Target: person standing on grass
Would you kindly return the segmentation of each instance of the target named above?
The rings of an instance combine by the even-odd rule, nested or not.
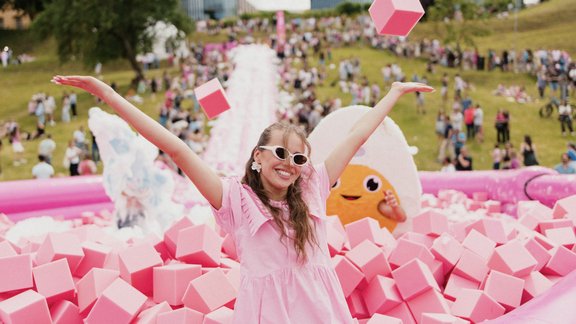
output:
[[[560,106],[559,107],[559,120],[561,124],[561,127],[562,135],[565,136],[567,135],[566,131],[568,130],[571,134],[572,136],[576,136],[576,134],[573,129],[572,120],[572,109],[570,105],[567,101],[568,100],[563,100]]]
[[[222,178],[181,140],[96,78],[80,76],[55,76],[53,83],[72,86],[85,90],[102,99],[143,136],[172,158],[209,202],[219,226],[234,237],[241,266],[241,284],[236,300],[233,323],[341,323],[354,324],[328,250],[326,204],[330,190],[358,150],[380,125],[401,96],[417,91],[430,92],[434,88],[418,83],[393,83],[387,95],[355,124],[347,137],[336,148],[323,163],[313,165],[309,159],[311,148],[304,132],[294,125],[275,123],[264,130],[246,162],[244,177]],[[399,205],[393,195],[385,194],[388,205]]]
[[[522,159],[524,166],[530,166],[537,165],[539,164],[537,160],[536,153],[536,148],[532,141],[531,137],[529,135],[525,135],[524,140],[521,144],[520,148],[520,152],[522,155]]]

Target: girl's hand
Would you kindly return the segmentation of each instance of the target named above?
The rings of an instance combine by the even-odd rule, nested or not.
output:
[[[411,82],[394,82],[392,85],[391,90],[399,91],[402,95],[403,94],[414,92],[431,92],[435,91],[435,89],[423,83]]]
[[[396,207],[398,207],[398,202],[395,196],[391,190],[386,190],[384,193],[384,200],[385,204],[393,208]]]
[[[51,82],[58,85],[66,85],[75,87],[86,91],[102,99],[107,89],[111,89],[107,84],[103,82],[96,78],[89,76],[61,76],[57,75],[52,78]]]

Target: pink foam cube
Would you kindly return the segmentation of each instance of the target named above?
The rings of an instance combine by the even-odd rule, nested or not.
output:
[[[541,272],[544,274],[550,274],[555,275],[564,276],[568,274],[576,268],[576,253],[573,252],[562,246],[559,246],[550,251],[552,256],[546,265]]]
[[[214,311],[205,315],[204,320],[202,324],[230,324],[232,323],[233,315],[234,311],[226,307],[221,307]]]
[[[352,317],[357,318],[364,318],[370,316],[363,296],[363,291],[356,289],[351,294],[346,300],[348,307]]]
[[[139,241],[136,242],[137,244],[142,243],[147,243],[154,247],[155,250],[159,253],[161,258],[164,262],[170,259],[172,256],[171,252],[169,251],[165,241],[155,234],[151,233],[149,233],[149,234]]]
[[[151,295],[153,286],[152,280],[153,278],[153,268],[162,265],[163,263],[159,253],[149,244],[144,243],[127,248],[119,253],[120,271],[120,276],[135,288],[144,294]]]
[[[385,315],[401,319],[404,324],[415,324],[417,323],[412,314],[406,302],[404,302],[385,313],[387,314]]]
[[[188,286],[182,299],[185,306],[198,311],[204,314],[214,311],[214,310],[231,302],[236,298],[236,291],[221,269],[215,269],[191,281]]]
[[[344,235],[333,226],[327,226],[327,241],[330,254],[332,258],[334,256],[342,250],[346,241],[346,236]]]
[[[523,277],[529,274],[537,266],[538,262],[518,240],[514,240],[496,248],[495,248],[494,252],[488,262],[488,266],[492,269],[511,275],[518,277]]]
[[[238,257],[235,243],[233,238],[231,234],[226,234],[223,240],[222,245],[222,251],[227,254],[230,258],[234,260],[238,260]]]
[[[229,258],[221,258],[219,267],[220,266],[222,268],[231,269],[240,268],[240,263]]]
[[[496,246],[496,242],[495,242],[484,235],[473,229],[468,234],[462,243],[463,247],[473,252],[482,257],[486,261],[490,258]]]
[[[35,260],[37,265],[41,265],[53,261],[64,258],[68,261],[69,268],[71,273],[73,274],[84,256],[79,239],[75,235],[68,233],[50,233],[45,239],[37,252]]]
[[[546,291],[553,286],[553,282],[539,272],[535,271],[523,278],[524,282],[524,288],[521,302],[522,304],[541,294]]]
[[[471,323],[468,321],[449,314],[439,313],[423,313],[419,324],[466,324]]]
[[[550,250],[553,248],[558,246],[556,243],[549,239],[545,236],[537,232],[534,232],[530,234],[534,235],[533,236],[534,240],[547,250],[549,251]]]
[[[392,276],[396,282],[396,284],[401,295],[404,300],[409,300],[430,289],[440,290],[440,289],[432,273],[427,265],[417,259],[413,259],[413,260],[392,271]]]
[[[397,318],[381,314],[374,314],[371,318],[366,321],[366,324],[403,324],[402,320]]]
[[[413,218],[413,229],[415,232],[433,236],[436,237],[443,233],[448,231],[448,221],[447,216],[433,209],[430,209],[426,211]]]
[[[485,260],[480,256],[470,250],[464,249],[460,259],[454,268],[453,273],[467,279],[472,280],[479,283],[483,281],[487,274],[489,270]]]
[[[434,256],[425,245],[406,240],[407,239],[399,239],[396,247],[391,253],[388,260],[393,269],[405,264],[410,261],[414,259],[418,259],[423,262],[427,265],[432,266]]]
[[[432,246],[430,250],[436,259],[442,262],[444,267],[443,268],[445,273],[451,271],[461,256],[463,249],[462,245],[451,235],[447,233],[444,233],[435,239]]]
[[[576,195],[573,195],[568,197],[557,200],[552,210],[552,212],[553,218],[557,218],[556,219],[565,217],[569,212],[574,212],[576,209]]]
[[[444,296],[450,300],[455,300],[459,292],[464,288],[469,289],[478,289],[480,283],[476,281],[470,280],[462,277],[456,274],[452,273],[449,278],[446,284],[444,291]]]
[[[49,305],[62,300],[66,300],[73,301],[75,296],[75,287],[70,270],[69,266],[66,259],[60,259],[53,262],[47,263],[33,268],[33,276],[37,291],[45,297]]]
[[[508,310],[511,310],[519,306],[520,306],[524,287],[524,280],[498,271],[493,270],[489,274],[486,280],[484,291],[491,297],[503,306]]]
[[[381,35],[407,36],[424,14],[424,9],[418,0],[375,0],[369,8],[369,12],[377,31]]]
[[[178,239],[176,254],[176,258],[181,261],[188,263],[200,264],[206,267],[217,267],[220,263],[222,238],[207,225],[203,224],[181,230]]]
[[[545,230],[545,235],[552,241],[559,245],[561,245],[569,249],[573,247],[576,242],[576,235],[572,227],[563,227],[559,228],[553,228]]]
[[[490,200],[485,202],[484,203],[484,207],[488,213],[500,213],[501,211],[501,202],[499,201]]]
[[[558,228],[562,228],[566,227],[568,228],[572,228],[574,227],[574,223],[572,220],[568,219],[551,219],[553,220],[548,220],[540,221],[538,225],[538,229],[540,233],[545,234],[547,234],[545,232],[549,229]]]
[[[527,251],[537,260],[537,264],[533,271],[540,271],[547,263],[551,256],[549,252],[533,238],[531,238],[526,241],[523,244]]]
[[[350,261],[346,258],[339,255],[337,255],[332,258],[332,263],[335,269],[337,275],[342,286],[345,297],[349,297],[352,292],[361,282],[364,278],[364,274]]]
[[[168,312],[173,311],[169,304],[165,301],[160,303],[139,313],[136,319],[136,323],[141,324],[156,324],[157,322],[158,315]]]
[[[13,297],[0,302],[0,322],[3,322],[7,324],[28,324],[32,323],[37,324],[52,324],[52,322],[48,306],[45,297],[32,290],[27,290]]]
[[[32,288],[33,284],[32,267],[32,258],[30,254],[26,254],[22,255],[10,256],[4,257],[0,257],[0,293],[2,293],[17,290]]]
[[[445,275],[446,271],[444,270],[444,266],[442,262],[437,260],[434,260],[432,264],[433,265],[429,267],[432,273],[434,278],[438,284],[439,286],[443,286],[446,280]]]
[[[9,241],[0,241],[0,258],[2,257],[15,256],[18,254]]]
[[[100,243],[89,241],[85,241],[87,242],[82,243],[82,248],[84,255],[84,257],[79,264],[75,271],[74,275],[80,278],[84,276],[93,268],[104,268],[105,262],[109,254],[112,250],[112,248],[108,246],[104,245]]]
[[[530,204],[526,204],[522,205],[520,201],[518,208],[518,214],[519,222],[531,230],[537,230],[539,222],[552,219],[552,210],[538,202],[534,202]]]
[[[361,270],[364,275],[366,282],[370,281],[377,275],[390,276],[391,270],[390,266],[382,250],[373,243],[371,241],[365,240],[344,255],[353,263],[353,264]]]
[[[479,290],[463,289],[458,296],[451,309],[452,315],[464,318],[473,322],[478,323],[487,320],[497,318],[505,313],[505,308],[497,303],[495,300],[484,292]]]
[[[201,276],[202,270],[200,265],[182,264],[171,264],[161,267],[157,267],[153,269],[153,281],[154,301],[158,303],[162,301],[167,301],[172,306],[177,306],[182,305],[182,298],[190,281]]]
[[[180,230],[190,227],[194,225],[191,220],[187,217],[183,217],[177,221],[168,228],[164,233],[164,240],[165,244],[172,256],[176,256],[176,247]]]
[[[498,219],[487,218],[483,218],[478,220],[467,226],[467,231],[468,233],[473,229],[486,236],[498,244],[503,244],[508,241],[504,227],[502,221]]]
[[[203,324],[204,314],[189,308],[186,307],[167,312],[164,312],[158,315],[157,318],[156,324],[173,324],[177,323],[192,324]]]
[[[120,275],[119,271],[114,270],[94,268],[90,271],[81,279],[76,284],[78,301],[79,311],[83,314],[88,313],[92,308],[97,299],[107,287],[115,281]]]
[[[433,244],[435,236],[434,235],[430,235],[430,236],[425,234],[414,232],[407,232],[398,237],[398,239],[404,239],[413,242],[422,244],[428,248],[431,248]]]
[[[484,202],[488,200],[488,192],[474,192],[472,195],[472,199],[479,202]]]
[[[397,306],[402,303],[402,299],[399,293],[394,280],[390,278],[382,276],[377,276],[372,280],[371,280],[366,288],[361,292],[364,299],[368,313],[371,315],[375,313],[383,313]]]
[[[63,300],[55,304],[50,308],[50,312],[52,320],[54,324],[77,324],[82,323],[82,317],[80,316],[79,309],[75,304],[67,300]]]
[[[460,242],[463,242],[468,233],[466,229],[468,225],[472,223],[473,222],[467,221],[463,221],[461,222],[450,223],[449,225],[449,229],[448,233],[452,235],[454,238]]]
[[[203,109],[206,115],[210,119],[212,119],[226,110],[230,109],[230,105],[228,102],[225,92],[217,78],[211,80],[194,89],[195,94],[198,101],[200,105]]]
[[[450,307],[443,295],[437,290],[431,289],[407,301],[409,307],[415,319],[422,319],[422,314],[427,313],[441,313],[450,314]]]
[[[85,324],[110,323],[130,323],[140,311],[144,305],[147,299],[145,295],[120,278],[118,278],[103,291],[85,320]]]
[[[353,248],[364,240],[368,240],[381,247],[386,244],[386,240],[382,233],[378,221],[370,217],[366,217],[351,223],[345,225],[346,234],[350,243],[350,247]]]

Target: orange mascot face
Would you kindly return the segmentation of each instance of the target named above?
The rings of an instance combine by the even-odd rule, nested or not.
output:
[[[327,201],[327,215],[338,215],[343,224],[347,224],[366,217],[371,217],[377,220],[381,227],[386,227],[391,233],[398,223],[380,212],[378,206],[385,199],[384,192],[390,189],[400,205],[400,201],[398,195],[388,180],[377,171],[367,166],[363,165],[349,164],[333,187]]]

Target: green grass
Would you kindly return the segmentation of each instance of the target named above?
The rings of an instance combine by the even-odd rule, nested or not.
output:
[[[15,49],[18,54],[24,51],[38,58],[35,62],[0,70],[0,121],[16,119],[24,131],[35,131],[35,117],[27,115],[27,103],[33,93],[48,92],[55,96],[58,106],[56,113],[57,126],[53,127],[48,126],[46,131],[52,134],[57,144],[54,160],[56,172],[66,175],[67,171],[61,165],[67,141],[71,139],[73,131],[81,124],[86,125],[88,108],[96,105],[94,98],[86,93],[79,92],[79,118],[68,124],[60,122],[62,92],[72,90],[54,85],[48,82],[54,74],[91,74],[93,69],[84,67],[78,62],[59,63],[56,56],[56,47],[53,40],[36,43],[28,33],[0,31],[1,45],[7,45]],[[533,136],[541,165],[552,166],[558,162],[560,153],[564,151],[567,140],[561,136],[558,122],[555,118],[542,120],[538,116],[538,108],[543,103],[519,104],[507,102],[504,98],[492,96],[492,92],[500,82],[506,85],[525,85],[532,97],[536,97],[535,80],[524,74],[494,72],[460,71],[464,78],[474,86],[470,94],[471,98],[482,105],[485,112],[485,141],[482,145],[472,141],[469,146],[474,159],[475,169],[489,169],[491,165],[490,152],[495,141],[495,131],[493,124],[496,110],[501,107],[511,111],[511,128],[512,142],[518,147],[525,133]],[[576,43],[572,41],[575,35],[576,22],[572,17],[576,16],[576,7],[571,0],[554,0],[519,13],[519,34],[513,35],[513,20],[509,19],[504,21],[493,19],[483,23],[493,31],[490,35],[476,40],[482,51],[492,47],[497,50],[510,49],[514,38],[518,49],[526,47],[562,48],[574,55],[576,51]],[[426,95],[426,115],[416,115],[415,95],[408,95],[400,101],[391,114],[404,132],[409,144],[417,146],[420,151],[415,157],[419,170],[438,170],[440,165],[435,161],[437,153],[438,141],[434,133],[434,122],[437,111],[442,108],[439,92]],[[386,63],[399,62],[409,80],[415,72],[422,76],[425,70],[425,61],[398,58],[385,51],[378,51],[363,47],[333,49],[334,64],[338,65],[339,60],[353,56],[359,57],[362,63],[362,73],[372,82],[378,82],[384,91],[380,70]],[[5,138],[4,146],[0,152],[0,161],[3,172],[0,176],[0,180],[27,179],[36,160],[38,141],[25,142],[27,164],[16,167],[12,165],[12,149]],[[122,61],[105,64],[103,70],[104,80],[109,83],[114,81],[119,85],[121,93],[125,93],[134,74],[126,63]],[[321,100],[340,97],[345,106],[350,104],[352,97],[340,93],[338,87],[330,87],[330,82],[337,78],[337,69],[330,71],[325,85],[316,89]],[[156,118],[162,94],[154,100],[146,96],[144,104],[138,105],[144,112]],[[413,38],[434,37],[432,24],[419,24],[412,33]],[[440,76],[446,71],[452,78],[458,70],[438,68],[434,75],[427,75],[429,82],[439,89]],[[226,40],[226,35],[190,35],[193,41],[211,42]],[[161,74],[163,69],[148,72],[148,76]],[[173,75],[176,69],[168,69]]]

